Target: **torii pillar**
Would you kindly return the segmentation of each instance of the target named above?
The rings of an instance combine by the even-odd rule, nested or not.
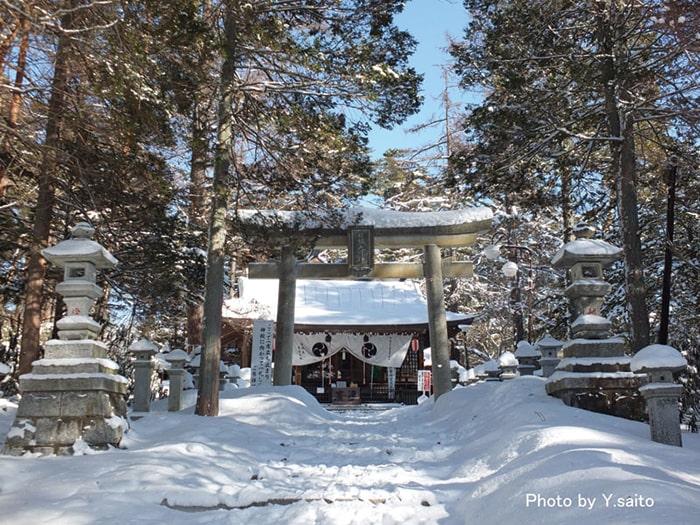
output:
[[[427,294],[430,342],[433,366],[432,373],[432,379],[434,387],[434,394],[436,398],[452,389],[450,362],[450,344],[447,329],[446,313],[444,299],[442,267],[440,248],[434,244],[424,246],[424,254],[425,258],[424,267]]]
[[[293,355],[296,282],[297,270],[297,263],[293,248],[288,245],[281,247],[281,257],[279,265],[279,280],[278,301],[274,361],[273,384],[279,386],[286,386],[291,384]]]

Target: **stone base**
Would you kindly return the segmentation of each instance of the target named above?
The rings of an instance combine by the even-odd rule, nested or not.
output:
[[[118,446],[128,425],[125,415],[96,416],[92,415],[66,416],[33,416],[23,417],[18,414],[7,436],[3,453],[7,455],[19,456],[29,453],[65,455],[72,455],[74,451],[73,446],[77,441],[82,440],[93,449],[102,450],[114,446]],[[84,402],[83,406],[92,404],[91,399],[95,393],[82,393],[73,393],[75,397],[82,397]],[[118,411],[118,405],[122,404],[125,413],[126,404],[118,399],[111,399],[106,403]],[[99,401],[95,401],[96,406],[103,403]],[[24,398],[19,402],[22,408]]]
[[[645,419],[646,409],[644,400],[637,390],[643,378],[629,372],[607,372],[589,373],[565,372],[558,370],[549,378],[545,386],[548,394],[561,399],[566,405],[591,411],[640,421]]]
[[[631,358],[624,355],[624,340],[617,338],[607,339],[575,339],[565,343],[563,352],[565,357],[559,363],[554,372],[547,380],[546,389],[548,394],[559,398],[569,406],[635,420],[644,420],[646,411],[644,400],[638,391],[644,376],[635,374],[630,371]]]
[[[562,349],[562,356],[565,358],[569,357],[586,358],[613,357],[617,357],[624,356],[624,347],[625,343],[623,339],[619,338],[591,339],[580,338],[570,340],[565,343]]]
[[[100,343],[92,340],[70,341],[52,341],[48,342],[46,347],[49,358],[37,361],[33,364],[33,372],[20,377],[20,388],[22,395],[15,420],[8,434],[3,453],[11,455],[21,455],[27,452],[65,455],[73,453],[73,444],[81,439],[92,448],[103,449],[113,446],[118,446],[127,427],[126,414],[126,379],[117,374],[118,366],[106,357],[106,348]]]

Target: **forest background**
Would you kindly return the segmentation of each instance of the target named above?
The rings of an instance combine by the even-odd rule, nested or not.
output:
[[[598,236],[624,248],[624,259],[608,273],[614,288],[605,310],[632,353],[660,336],[665,254],[673,261],[667,342],[682,351],[692,365],[685,377],[684,409],[698,409],[698,355],[700,351],[700,227],[697,164],[700,64],[700,9],[694,0],[464,0],[464,33],[449,44],[453,61],[445,68],[463,90],[480,93],[479,101],[463,108],[444,100],[444,116],[424,126],[438,126],[440,139],[422,148],[389,150],[373,161],[367,138],[371,126],[391,128],[419,110],[421,74],[408,65],[416,40],[393,23],[404,0],[140,0],[1,0],[0,55],[0,334],[5,360],[14,360],[17,369],[2,384],[9,392],[19,374],[29,371],[61,310],[53,289],[60,275],[41,258],[39,250],[66,237],[71,226],[84,219],[95,225],[99,241],[121,261],[119,267],[103,276],[104,295],[93,313],[118,361],[137,334],[172,347],[202,344],[206,360],[218,367],[218,335],[223,297],[235,293],[235,277],[250,262],[276,256],[263,238],[246,238],[235,218],[239,208],[302,209],[310,213],[368,202],[398,210],[431,211],[486,205],[495,211],[494,229],[472,251],[447,254],[476,261],[475,278],[445,280],[447,307],[478,315],[465,340],[471,354],[485,358],[511,349],[522,334],[533,343],[548,333],[565,340],[568,320],[563,276],[550,267],[551,257],[580,220],[598,227]],[[532,280],[522,271],[514,282],[480,251],[493,242],[522,247],[501,257],[532,265]],[[384,259],[417,259],[421,253],[393,252],[377,254]],[[666,222],[672,187],[675,214],[673,239]],[[201,415],[215,415],[219,408],[210,400],[197,406]],[[308,240],[299,240],[298,257],[309,255]]]

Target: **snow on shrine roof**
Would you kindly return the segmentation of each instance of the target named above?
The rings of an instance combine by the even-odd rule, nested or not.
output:
[[[373,226],[377,228],[403,228],[459,225],[491,220],[493,216],[492,211],[488,208],[482,207],[430,212],[412,212],[360,207],[354,207],[325,214],[313,214],[303,211],[261,210],[238,210],[239,217],[245,221],[253,223],[260,222],[265,219],[277,220],[289,226],[296,226],[302,229],[314,229],[327,226],[327,222],[335,218],[341,222],[338,226],[345,228],[352,225]]]
[[[296,283],[295,325],[318,326],[330,326],[338,328],[358,326],[390,327],[427,326],[428,320],[428,309],[426,300],[421,294],[416,283],[412,281],[300,280]],[[224,301],[223,318],[265,318],[275,320],[277,311],[278,287],[278,279],[250,279],[241,277],[239,281],[240,298]],[[267,316],[250,316],[236,313],[236,308],[240,311],[240,304],[255,304],[263,307],[255,310],[258,314],[265,309]],[[446,312],[447,321],[469,322],[473,319],[473,315]]]

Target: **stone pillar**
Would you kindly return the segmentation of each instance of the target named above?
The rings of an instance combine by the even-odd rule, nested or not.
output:
[[[64,455],[73,453],[73,444],[80,439],[93,448],[102,449],[119,445],[124,431],[128,426],[126,419],[126,379],[118,374],[118,365],[110,359],[107,346],[95,339],[101,326],[88,315],[94,300],[102,294],[102,288],[96,285],[96,269],[115,267],[117,260],[100,245],[91,239],[94,230],[88,223],[78,223],[72,230],[72,237],[42,251],[43,256],[50,262],[64,269],[64,279],[55,290],[62,295],[67,306],[67,315],[58,321],[59,339],[46,341],[45,357],[33,363],[32,372],[19,377],[22,394],[15,420],[6,440],[4,454],[21,455],[27,452]]]
[[[134,412],[149,412],[152,394],[151,386],[153,366],[152,358],[157,352],[157,347],[147,339],[141,339],[129,347],[129,351],[134,355],[135,359],[132,364],[134,368],[134,394],[132,408]]]
[[[673,383],[673,374],[687,368],[687,361],[675,348],[665,345],[655,344],[643,348],[632,358],[631,369],[635,372],[647,375],[647,382],[638,389],[646,401],[649,416],[651,439],[656,442],[676,446],[682,446],[682,440],[680,427],[678,401],[683,389],[682,385]]]
[[[189,356],[184,350],[178,349],[172,351],[165,356],[166,361],[171,364],[168,371],[169,381],[169,386],[168,411],[178,411],[182,410],[183,406],[184,376],[185,373],[184,366]]]
[[[278,268],[279,279],[278,304],[276,323],[276,343],[274,357],[273,386],[286,386],[291,385],[294,342],[295,303],[297,263],[292,246],[283,246],[281,253],[281,258]]]
[[[433,244],[424,246],[424,254],[425,258],[424,271],[426,283],[431,353],[432,351],[432,374],[435,398],[450,391],[452,387],[450,364],[450,344],[448,334],[445,308],[440,248]]]

